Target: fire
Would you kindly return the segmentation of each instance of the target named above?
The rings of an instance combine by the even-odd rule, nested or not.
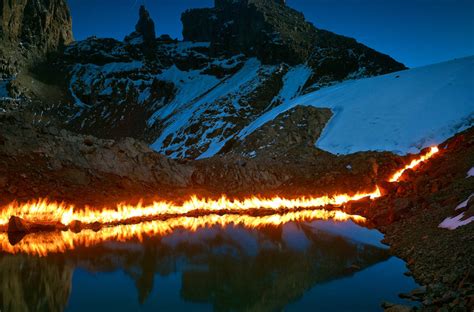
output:
[[[217,215],[213,214],[197,217],[188,217],[184,216],[161,220],[128,225],[121,225],[104,228],[98,232],[90,230],[84,230],[79,233],[74,233],[70,231],[31,234],[25,237],[18,243],[14,245],[10,244],[6,233],[0,234],[0,246],[2,251],[14,254],[21,253],[39,256],[46,256],[50,254],[67,252],[83,247],[93,247],[108,241],[127,242],[133,241],[140,242],[147,238],[167,235],[178,229],[183,229],[189,231],[195,231],[201,228],[213,226],[225,227],[231,225],[239,225],[251,229],[256,229],[265,226],[277,226],[292,222],[304,222],[333,219],[339,221],[352,220],[356,222],[366,222],[364,217],[353,215],[349,215],[341,211],[318,210],[303,210],[281,214],[274,214],[263,216],[254,216],[230,214],[224,215]]]
[[[0,226],[6,226],[13,215],[32,222],[55,222],[68,226],[74,221],[79,221],[85,224],[91,224],[97,222],[101,224],[119,224],[131,219],[138,220],[150,219],[173,215],[184,215],[194,212],[205,214],[222,212],[243,213],[253,209],[264,209],[276,212],[289,209],[305,209],[332,205],[339,206],[348,202],[368,197],[373,199],[381,196],[380,191],[377,187],[374,191],[366,193],[358,193],[353,195],[345,194],[330,196],[290,199],[278,197],[268,198],[251,197],[243,200],[233,199],[222,197],[216,200],[210,199],[200,199],[195,196],[181,205],[163,201],[146,206],[141,203],[135,206],[123,204],[119,204],[115,209],[106,208],[100,209],[88,207],[81,210],[77,210],[63,203],[49,202],[45,200],[23,204],[13,203],[0,211]]]
[[[1,234],[0,245],[3,251],[14,253],[21,252],[43,256],[48,254],[68,251],[80,246],[93,246],[109,240],[123,241],[134,240],[142,241],[147,236],[165,235],[178,228],[194,231],[200,227],[217,225],[224,226],[232,224],[253,228],[268,225],[278,225],[293,221],[325,219],[365,221],[364,217],[347,215],[343,211],[314,209],[330,205],[337,206],[364,198],[374,199],[383,196],[377,186],[374,191],[351,194],[338,194],[330,196],[312,197],[303,197],[292,199],[279,197],[267,198],[251,197],[241,200],[228,198],[224,196],[218,199],[205,199],[194,196],[181,204],[164,201],[155,202],[150,205],[137,205],[119,204],[113,208],[87,207],[83,209],[77,209],[72,205],[42,200],[22,204],[14,202],[0,209],[0,231],[5,230],[11,216],[16,216],[30,222],[37,223],[44,222],[61,224],[67,227],[76,221],[86,224],[100,223],[103,227],[99,232],[84,230],[79,233],[68,231],[30,234],[14,246],[10,245],[5,234]],[[398,182],[405,171],[416,167],[439,152],[438,147],[432,147],[426,154],[422,155],[391,176],[389,182]],[[261,209],[271,215],[261,216],[250,216],[251,211]]]
[[[399,170],[393,174],[389,180],[389,182],[398,182],[403,174],[406,170],[415,168],[417,166],[421,163],[431,158],[436,154],[439,152],[439,148],[435,146],[436,147],[431,147],[429,151],[424,155],[420,156],[419,158],[412,160],[410,164],[406,165],[404,168]]]

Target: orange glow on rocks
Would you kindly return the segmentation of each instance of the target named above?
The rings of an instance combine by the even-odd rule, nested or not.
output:
[[[9,243],[7,234],[0,234],[0,245],[3,251],[14,253],[21,252],[42,256],[48,254],[72,250],[77,246],[92,246],[108,240],[122,241],[133,240],[141,241],[144,236],[164,235],[177,228],[182,228],[193,231],[203,226],[236,224],[251,228],[269,225],[278,225],[293,221],[323,219],[365,221],[363,217],[350,215],[338,210],[324,210],[316,208],[328,206],[338,206],[365,198],[375,199],[382,196],[378,186],[373,191],[351,194],[339,194],[317,197],[303,197],[292,199],[279,197],[267,198],[251,197],[243,199],[229,199],[224,196],[218,199],[204,199],[194,196],[181,204],[165,201],[155,202],[150,205],[137,204],[139,205],[120,204],[113,208],[87,207],[83,209],[77,209],[72,205],[42,200],[22,204],[14,202],[0,209],[0,231],[7,232],[10,218],[15,217],[34,224],[52,224],[52,229],[63,230],[51,233],[32,233],[13,246]],[[390,177],[389,182],[398,182],[406,170],[415,168],[422,162],[426,161],[439,152],[438,147],[432,147],[427,153],[418,157]],[[99,224],[101,230],[95,233],[87,225]],[[80,223],[79,234],[67,230]],[[268,216],[253,216],[256,210],[263,210]]]
[[[393,174],[389,180],[389,182],[398,182],[403,174],[406,170],[415,168],[416,167],[421,163],[426,161],[433,157],[433,156],[439,152],[439,148],[437,147],[431,147],[429,151],[425,154],[411,161],[410,164],[406,165],[404,168],[399,170]]]

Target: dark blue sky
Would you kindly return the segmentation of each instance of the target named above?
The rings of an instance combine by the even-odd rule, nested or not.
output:
[[[474,54],[474,0],[287,0],[288,5],[304,13],[307,19],[317,27],[355,38],[359,41],[377,50],[390,55],[410,67],[425,65]],[[214,0],[68,0],[72,10],[74,35],[79,40],[92,35],[121,39],[133,30],[138,17],[138,6],[145,2],[155,22],[157,34],[167,33],[176,38],[181,38],[181,29],[180,14],[189,7],[211,7]]]

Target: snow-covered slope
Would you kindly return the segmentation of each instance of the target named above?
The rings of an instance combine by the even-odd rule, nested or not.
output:
[[[474,56],[433,65],[389,74],[372,78],[348,81],[287,101],[267,112],[245,127],[239,134],[240,139],[244,138],[267,122],[274,119],[282,113],[298,105],[330,108],[335,115],[326,127],[315,146],[330,152],[344,154],[369,150],[377,150],[392,151],[400,154],[415,152],[424,147],[441,142],[458,132],[472,125],[474,120]]]

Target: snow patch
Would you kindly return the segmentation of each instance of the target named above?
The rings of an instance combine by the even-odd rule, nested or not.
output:
[[[228,117],[228,113],[222,111],[219,100],[232,99],[232,105],[237,108],[240,97],[248,93],[259,85],[259,71],[275,69],[271,67],[265,67],[254,57],[245,62],[242,68],[235,74],[221,81],[213,76],[202,75],[197,72],[182,72],[175,68],[163,73],[178,86],[178,92],[173,102],[155,113],[152,118],[170,117],[165,122],[165,126],[161,134],[151,146],[154,150],[161,152],[174,149],[179,147],[180,151],[172,153],[169,157],[177,157],[186,152],[185,139],[174,145],[164,146],[164,142],[170,135],[174,137],[189,126],[192,119],[203,115],[205,111],[211,109],[222,112],[218,115],[213,115],[213,119],[208,123],[206,132],[202,134],[199,142],[195,146],[200,147],[208,145],[207,150],[200,155],[199,159],[210,157],[214,156],[232,136],[225,137],[224,133],[235,125],[223,121],[223,117]],[[219,130],[220,135],[209,136]]]
[[[283,103],[264,114],[240,131],[238,136],[242,139],[282,113],[298,105],[333,109],[334,116],[324,130],[316,146],[324,150],[337,154],[346,154],[369,150],[392,151],[401,154],[419,152],[422,148],[439,143],[472,125],[474,118],[474,57],[465,58],[376,77],[345,82],[319,90]]]
[[[449,217],[444,220],[440,225],[439,223],[439,228],[443,228],[451,230],[454,230],[462,226],[464,226],[474,221],[474,216],[472,216],[464,220],[462,220],[464,217],[465,213],[464,212],[455,217]]]
[[[468,171],[467,176],[467,178],[472,177],[474,176],[474,167],[473,167]]]
[[[162,120],[168,117],[187,104],[192,102],[208,91],[219,83],[219,80],[213,76],[201,74],[199,70],[183,71],[178,68],[174,65],[164,71],[156,77],[161,80],[167,81],[173,83],[177,89],[177,91],[173,101],[161,109],[155,112],[148,121],[148,126],[152,126],[158,118]]]
[[[301,91],[304,85],[307,81],[312,73],[312,69],[305,65],[300,65],[290,69],[283,78],[283,86],[278,95],[272,102],[279,101],[282,103],[286,102],[292,99],[298,95]]]
[[[474,221],[474,216],[468,217],[470,218],[465,218],[465,213],[467,212],[463,212],[458,215],[454,217],[449,217],[444,220],[440,223],[438,227],[453,230],[466,225],[473,221]],[[458,205],[455,209],[456,210],[464,209],[466,208],[468,204],[470,199],[474,197],[474,193],[473,193],[464,201]]]
[[[468,203],[470,199],[474,197],[474,193],[472,194],[464,201],[458,205],[455,209],[456,210],[466,208]]]

